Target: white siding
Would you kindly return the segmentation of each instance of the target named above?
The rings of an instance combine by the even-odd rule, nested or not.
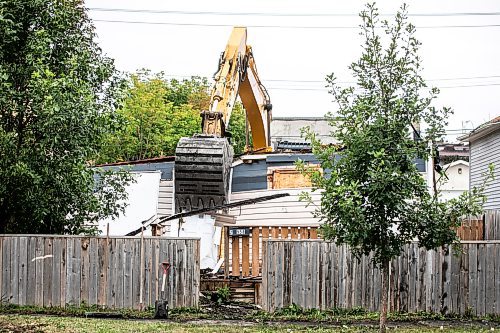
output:
[[[470,143],[470,186],[472,187],[481,185],[483,181],[483,177],[482,174],[488,171],[488,165],[492,162],[495,166],[495,179],[490,182],[486,188],[485,193],[487,197],[487,201],[485,204],[484,209],[500,209],[500,131],[496,131],[484,137]]]
[[[289,196],[232,209],[229,213],[237,217],[236,226],[318,226],[320,223],[318,218],[313,217],[314,205],[307,207],[305,202],[299,200],[300,193],[308,189],[283,189],[278,190],[263,190],[240,192],[231,194],[231,202],[271,195],[279,193],[289,193]],[[321,192],[310,193],[316,205],[320,205]]]
[[[160,182],[159,190],[158,207],[157,211],[158,217],[169,216],[173,214],[173,180],[163,180],[163,178]],[[170,222],[166,223],[164,231],[169,233],[170,229]]]

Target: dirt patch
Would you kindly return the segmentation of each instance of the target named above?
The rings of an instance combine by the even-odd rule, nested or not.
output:
[[[201,312],[207,315],[207,318],[213,319],[224,320],[242,320],[246,319],[253,314],[259,311],[260,308],[252,304],[241,303],[237,303],[233,302],[225,304],[218,304],[212,301],[208,297],[200,298],[200,308]]]
[[[48,326],[46,324],[33,322],[33,323],[13,323],[5,321],[4,318],[0,318],[0,332],[5,333],[24,333],[22,332],[29,333],[41,333],[45,331],[44,328]]]

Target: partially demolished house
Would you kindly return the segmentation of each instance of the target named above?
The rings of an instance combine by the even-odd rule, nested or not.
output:
[[[310,181],[294,168],[296,161],[300,159],[307,163],[314,165],[319,163],[310,151],[309,143],[300,138],[300,127],[314,125],[313,129],[325,137],[330,134],[331,129],[325,120],[313,118],[276,118],[273,122],[273,141],[276,151],[272,153],[240,156],[233,162],[231,174],[230,202],[237,202],[248,199],[253,199],[274,194],[287,193],[285,197],[229,209],[229,214],[234,222],[226,232],[210,216],[187,218],[181,221],[174,220],[161,223],[161,228],[154,227],[162,216],[174,215],[173,184],[173,175],[174,157],[166,157],[103,166],[110,168],[126,167],[136,173],[159,172],[159,183],[150,187],[150,191],[157,191],[156,214],[152,219],[145,215],[143,220],[137,220],[134,226],[126,225],[128,230],[120,229],[122,235],[138,233],[144,227],[147,232],[154,235],[183,236],[197,236],[202,238],[202,266],[219,269],[220,259],[229,256],[228,267],[224,272],[233,276],[246,277],[259,276],[263,239],[272,238],[312,239],[318,237],[319,218],[314,217],[313,212],[320,203],[320,192],[311,193],[313,204],[309,205],[298,198],[303,191],[310,191]],[[417,168],[425,175],[425,161],[417,161]]]

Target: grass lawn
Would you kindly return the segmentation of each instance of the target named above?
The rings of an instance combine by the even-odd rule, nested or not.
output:
[[[223,332],[231,333],[260,332],[343,332],[347,333],[354,332],[377,332],[377,329],[373,328],[356,326],[352,327],[345,325],[341,327],[333,327],[309,326],[286,324],[274,324],[270,325],[241,321],[225,321],[215,322],[200,321],[196,323],[180,323],[149,321],[125,320],[98,319],[70,317],[19,315],[0,315],[0,332],[30,333],[75,332],[150,332]],[[453,327],[428,327],[415,325],[411,327],[392,327],[390,331],[403,333],[432,332],[490,332],[491,327],[487,325],[481,326],[472,326],[464,323],[462,327],[457,327],[455,323]]]

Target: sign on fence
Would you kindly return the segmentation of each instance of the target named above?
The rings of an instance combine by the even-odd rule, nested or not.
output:
[[[247,228],[230,228],[229,231],[229,236],[233,237],[242,236],[249,236],[250,234],[250,228],[246,227]]]

